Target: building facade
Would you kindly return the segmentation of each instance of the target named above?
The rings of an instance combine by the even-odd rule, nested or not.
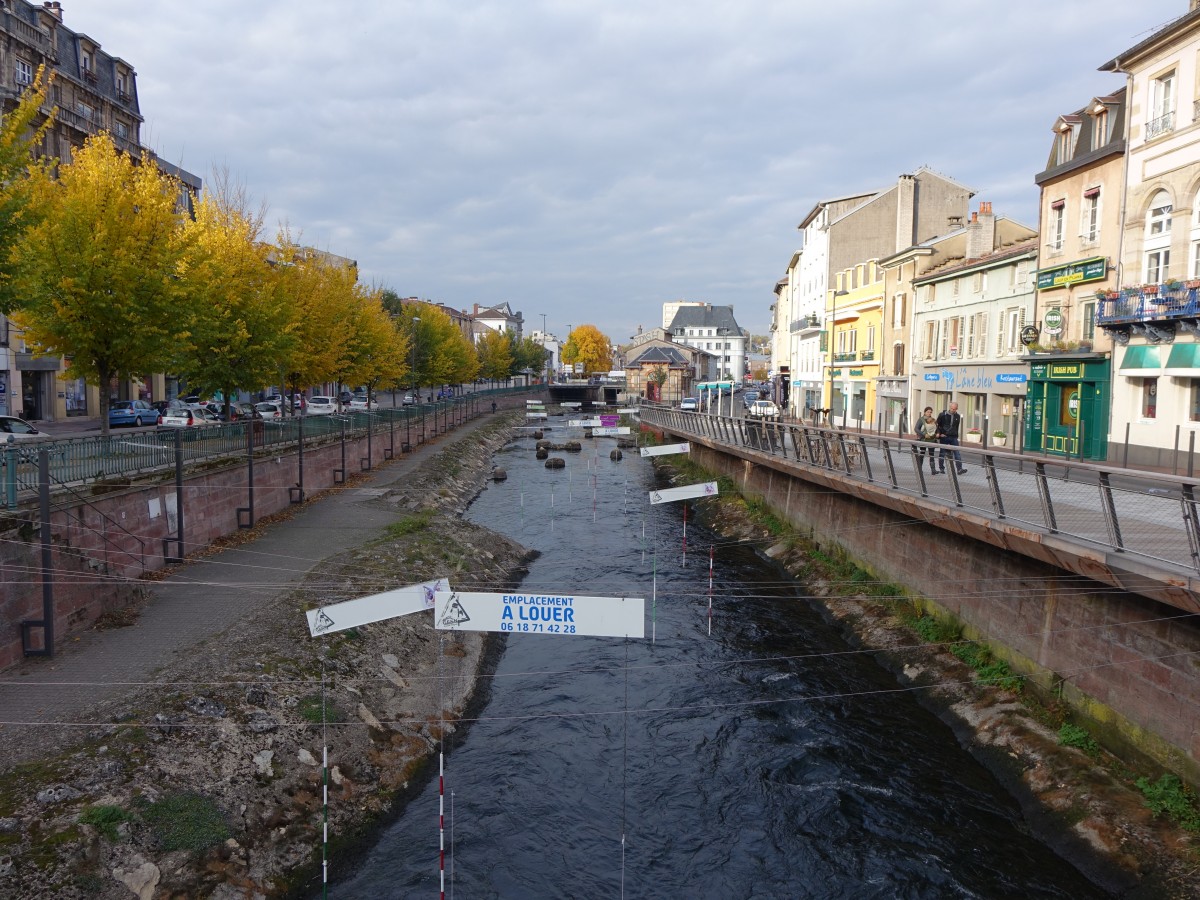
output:
[[[1109,455],[1141,464],[1171,466],[1177,446],[1186,451],[1200,429],[1200,190],[1200,157],[1195,148],[1200,132],[1200,4],[1193,0],[1187,13],[1103,65],[1100,70],[1124,75],[1127,99],[1124,216],[1118,290],[1098,298],[1097,322],[1115,341]]]
[[[701,349],[717,358],[717,369],[713,378],[741,381],[745,376],[748,337],[737,324],[732,306],[716,306],[706,303],[702,305],[686,304],[679,307],[667,330],[673,342]]]
[[[876,382],[878,375],[882,316],[884,303],[884,275],[874,259],[835,274],[824,317],[825,329],[820,346],[825,358],[826,386],[824,405],[829,421],[845,426],[871,427],[876,419]],[[804,416],[812,417],[812,409],[805,409]]]

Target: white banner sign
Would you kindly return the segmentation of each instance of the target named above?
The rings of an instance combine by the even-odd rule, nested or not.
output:
[[[637,408],[620,408],[617,410],[618,414],[639,414],[640,410]]]
[[[607,436],[630,435],[630,428],[626,426],[611,426],[609,427],[595,427],[592,432],[593,436]]]
[[[568,427],[601,427],[604,423],[598,418],[594,418],[590,419],[576,419],[568,420]]]
[[[447,579],[411,585],[393,590],[307,611],[310,633],[313,637],[434,608],[434,597],[437,592],[449,592],[451,588]]]
[[[608,597],[454,592],[437,595],[436,629],[514,633],[530,633],[577,636],[644,637],[645,613],[645,598],[614,598]]]
[[[718,492],[718,486],[716,482],[708,482],[698,484],[649,492],[651,505],[701,497],[716,496]]]
[[[529,419],[545,419],[548,417],[546,412],[527,412],[526,416],[528,420]]]
[[[561,407],[576,409],[581,407],[582,403],[578,401],[564,401],[560,403]]]
[[[648,457],[686,453],[690,453],[690,443],[671,444],[641,448],[640,453],[641,457]]]

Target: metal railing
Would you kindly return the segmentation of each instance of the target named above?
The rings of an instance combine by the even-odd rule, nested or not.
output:
[[[1075,539],[1093,548],[1102,547],[1193,572],[1200,572],[1200,480],[1067,460],[1027,456],[968,444],[951,448],[897,437],[778,421],[761,421],[643,406],[641,420],[681,435],[694,435],[733,448],[767,453],[802,470],[820,469],[889,491],[936,499],[972,513]],[[953,456],[944,461],[945,474],[930,474],[933,464],[943,465],[942,451],[958,451],[968,473],[959,475]]]
[[[248,427],[253,429],[253,447],[260,452],[298,447],[302,430],[304,446],[313,446],[341,439],[344,425],[346,436],[357,437],[369,432],[385,441],[385,450],[399,452],[411,433],[424,427],[424,434],[442,433],[483,410],[488,392],[482,391],[451,399],[394,408],[380,407],[337,415],[307,416],[296,418],[208,425],[182,429],[112,431],[109,436],[74,437],[44,442],[0,443],[0,508],[13,509],[36,494],[38,486],[38,448],[49,446],[52,489],[130,479],[175,468],[176,431],[179,435],[184,465],[246,456]]]

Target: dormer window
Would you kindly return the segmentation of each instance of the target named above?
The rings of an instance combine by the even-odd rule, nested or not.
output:
[[[1092,122],[1092,150],[1100,150],[1108,141],[1109,116],[1106,108],[1101,107],[1093,113]]]
[[[1060,127],[1056,141],[1056,163],[1061,165],[1070,161],[1074,147],[1074,134],[1073,130],[1069,125],[1063,124]]]

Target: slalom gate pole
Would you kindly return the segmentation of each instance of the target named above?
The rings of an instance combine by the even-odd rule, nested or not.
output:
[[[711,636],[712,622],[712,605],[713,583],[713,571],[714,549],[710,544],[710,560],[708,584],[708,611],[707,615],[708,625],[708,635]]]

